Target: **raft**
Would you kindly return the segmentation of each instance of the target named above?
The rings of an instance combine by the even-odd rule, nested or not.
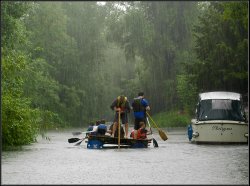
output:
[[[90,149],[94,149],[111,148],[117,148],[118,146],[118,137],[113,137],[105,135],[89,135],[86,141],[85,141],[87,144],[87,148]],[[153,139],[139,139],[125,138],[121,138],[120,141],[120,148],[148,148],[152,140]]]

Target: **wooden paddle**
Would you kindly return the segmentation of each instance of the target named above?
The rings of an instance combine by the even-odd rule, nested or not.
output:
[[[166,141],[168,138],[164,131],[159,128],[151,117],[147,111],[146,113],[151,120],[158,130],[159,134],[162,139],[162,140]]]
[[[118,112],[118,148],[120,148],[120,109]]]
[[[158,147],[158,143],[157,142],[153,136],[153,134],[150,123],[148,119],[148,117],[146,117],[148,124],[150,128],[151,134],[153,138],[152,137],[153,141],[153,145],[154,147]]]

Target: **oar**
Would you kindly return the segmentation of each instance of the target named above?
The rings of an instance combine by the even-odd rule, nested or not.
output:
[[[82,141],[88,137],[85,137],[81,139],[79,138],[72,138],[68,139],[69,144],[70,143],[74,143],[80,140],[82,140],[74,145],[76,145],[76,146],[81,144]]]
[[[83,142],[81,141],[85,141],[83,140],[87,138],[87,136],[85,137],[79,142],[74,145],[77,146],[81,144]]]
[[[86,134],[91,132],[93,131],[85,131],[83,132],[72,132],[73,136],[74,135]]]
[[[71,138],[69,139],[68,140],[69,143],[74,143],[82,139],[78,138]]]
[[[160,136],[165,142],[168,138],[164,131],[160,129],[159,128],[151,117],[147,111],[146,113],[151,120],[158,130]]]
[[[153,136],[153,134],[150,123],[148,119],[148,117],[146,117],[148,124],[150,128],[151,134],[153,138],[151,139],[153,139],[153,143],[154,147],[158,147],[158,143],[157,142]]]

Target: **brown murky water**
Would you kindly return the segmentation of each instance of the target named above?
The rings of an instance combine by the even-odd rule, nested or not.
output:
[[[166,131],[169,138],[167,141],[163,141],[159,136],[157,131],[154,132],[154,138],[158,141],[159,148],[154,148],[152,143],[149,148],[141,149],[127,149],[122,148],[118,149],[87,149],[84,141],[79,147],[67,142],[68,138],[74,137],[71,132],[76,130],[50,132],[46,135],[50,138],[50,141],[39,137],[37,143],[24,147],[21,151],[2,152],[1,175],[1,184],[99,184],[190,184],[249,184],[249,149],[248,145],[200,145],[189,143],[185,129],[176,131]]]

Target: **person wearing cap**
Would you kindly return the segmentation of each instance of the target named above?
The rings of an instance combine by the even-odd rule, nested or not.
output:
[[[145,125],[146,127],[146,111],[149,111],[150,109],[150,107],[148,101],[145,99],[144,94],[143,92],[139,92],[138,95],[138,97],[134,98],[133,103],[132,101],[132,106],[134,114],[134,119],[135,117],[134,124],[134,139],[137,139],[137,131],[141,128],[140,123],[141,122],[143,122]]]
[[[119,113],[120,111],[120,122],[121,120],[122,124],[125,124],[125,138],[128,138],[128,118],[127,113],[129,113],[131,109],[130,103],[129,102],[127,98],[123,95],[119,96],[112,102],[110,108],[115,111],[115,115],[113,127],[113,128],[112,136],[113,138],[116,131],[118,125],[118,121]]]

